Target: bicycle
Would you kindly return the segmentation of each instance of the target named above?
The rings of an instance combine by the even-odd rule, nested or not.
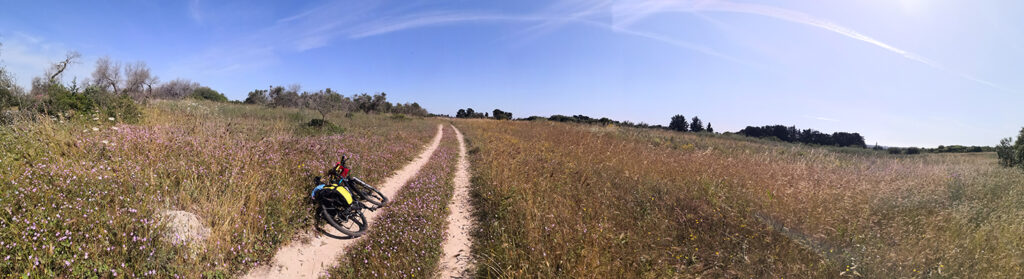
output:
[[[314,180],[314,188],[311,194],[311,198],[319,207],[317,214],[338,231],[352,238],[358,237],[365,233],[368,226],[363,210],[375,211],[387,204],[388,198],[375,188],[359,179],[350,175],[351,170],[347,166],[347,158],[343,155],[341,161],[326,173],[327,182],[323,182],[318,175]]]

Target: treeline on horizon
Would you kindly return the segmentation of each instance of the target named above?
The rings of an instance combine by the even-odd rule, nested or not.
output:
[[[137,105],[152,99],[184,99],[188,98],[212,101],[266,105],[273,107],[296,107],[317,110],[324,119],[328,113],[336,111],[359,111],[367,113],[392,113],[419,116],[429,116],[428,112],[417,103],[391,103],[386,98],[386,92],[370,95],[365,93],[346,97],[328,88],[314,92],[300,91],[301,86],[297,85],[271,87],[267,90],[255,90],[249,93],[245,101],[231,101],[222,93],[193,81],[179,78],[162,83],[145,62],[124,63],[105,57],[98,59],[90,76],[82,79],[75,77],[69,82],[64,83],[64,76],[68,69],[80,63],[82,55],[71,50],[62,59],[53,63],[39,76],[32,78],[31,87],[27,90],[18,85],[13,74],[0,63],[0,113],[0,122],[7,122],[16,113],[35,120],[35,113],[60,118],[71,118],[83,115],[114,117],[122,121],[133,122],[139,119],[141,112]],[[9,112],[7,108],[16,108],[18,112]]]
[[[787,142],[798,142],[800,143],[844,147],[849,146],[866,148],[867,146],[863,137],[859,133],[837,132],[830,134],[823,133],[812,129],[798,129],[794,126],[775,125],[759,126],[748,126],[736,133],[750,137],[765,138],[773,138]]]
[[[392,103],[387,100],[387,94],[383,92],[372,95],[364,93],[347,97],[329,88],[313,92],[301,91],[301,85],[293,84],[287,87],[281,86],[272,86],[265,90],[258,89],[249,92],[246,99],[241,103],[263,105],[271,107],[285,107],[308,108],[320,112],[323,120],[330,112],[348,112],[357,111],[367,113],[389,113],[404,114],[424,117],[429,115],[428,111],[415,102],[411,103]]]
[[[495,109],[493,113],[483,112],[478,112],[471,108],[457,110],[455,118],[469,118],[524,121],[542,120],[580,124],[607,125],[668,130],[683,132],[705,132],[714,134],[715,132],[710,122],[705,126],[700,118],[696,116],[688,120],[684,115],[676,115],[671,118],[669,126],[651,125],[642,122],[636,123],[629,121],[618,121],[606,117],[596,118],[583,115],[575,115],[569,116],[557,114],[548,117],[536,116],[521,118],[512,118],[513,113]],[[858,133],[842,132],[836,132],[831,134],[823,133],[813,129],[798,129],[794,126],[776,125],[749,126],[735,133],[723,132],[727,134],[735,134],[749,137],[762,138],[789,142],[830,146],[867,148],[864,137]],[[986,146],[941,145],[936,148],[902,147],[883,147],[876,144],[871,149],[884,150],[891,154],[955,153],[990,152],[996,151],[996,147]],[[435,115],[443,117],[452,117],[447,115]]]

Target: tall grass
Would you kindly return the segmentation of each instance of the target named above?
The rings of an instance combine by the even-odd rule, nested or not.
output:
[[[1023,173],[998,167],[992,154],[934,154],[918,156],[893,156],[870,151],[806,146],[766,141],[628,128],[571,125],[545,122],[504,122],[474,120],[458,122],[473,147],[471,158],[474,168],[472,190],[480,227],[474,248],[481,258],[478,276],[491,277],[834,277],[842,276],[893,277],[953,276],[1010,277],[1022,275],[1024,239],[1018,237],[1024,218]]]
[[[453,128],[446,127],[440,146],[427,164],[394,198],[394,202],[386,207],[385,211],[358,244],[350,248],[339,264],[330,271],[330,278],[429,278],[435,271],[441,255],[441,243],[444,238],[447,217],[449,213],[447,206],[453,195],[453,180],[455,167],[458,157],[458,147]]]
[[[312,226],[312,210],[306,198],[312,178],[343,154],[350,155],[356,174],[373,184],[410,160],[433,134],[434,122],[422,120],[396,121],[387,116],[358,114],[351,118],[333,117],[329,120],[347,129],[343,134],[302,135],[303,123],[314,117],[311,111],[189,101],[156,101],[145,108],[145,120],[139,125],[120,124],[104,119],[83,118],[61,123],[44,119],[0,128],[0,206],[0,245],[3,249],[0,274],[52,277],[91,277],[159,275],[166,278],[233,275],[269,260],[278,247]],[[154,220],[157,212],[164,210],[182,210],[197,214],[212,231],[199,248],[171,245],[162,240],[168,228]]]

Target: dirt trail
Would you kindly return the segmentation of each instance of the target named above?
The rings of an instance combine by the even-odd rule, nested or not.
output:
[[[470,251],[471,239],[469,234],[473,226],[471,214],[472,209],[469,200],[469,189],[470,184],[468,168],[469,164],[464,138],[458,129],[452,126],[459,142],[459,158],[454,180],[454,194],[449,206],[451,212],[447,219],[448,223],[446,238],[441,246],[443,250],[438,272],[438,278],[472,278],[471,269],[474,263]]]
[[[343,255],[347,247],[359,240],[340,240],[317,234],[311,234],[304,237],[309,241],[295,241],[279,250],[269,266],[261,266],[250,271],[244,278],[317,278],[329,268],[337,263],[337,257]],[[438,147],[442,137],[443,125],[439,124],[437,133],[424,151],[414,160],[377,187],[385,195],[393,199],[396,193],[427,163],[434,152]],[[370,225],[369,230],[373,230],[372,225],[381,211],[372,212],[366,211],[365,215]],[[326,224],[323,229],[328,233],[336,235],[344,235]]]

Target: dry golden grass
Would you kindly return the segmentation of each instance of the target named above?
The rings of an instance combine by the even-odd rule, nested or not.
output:
[[[814,147],[724,136],[686,134],[664,131],[551,123],[472,120],[458,122],[472,146],[473,190],[480,227],[474,248],[481,259],[480,276],[489,277],[877,277],[1020,277],[1024,263],[1024,238],[1019,237],[1024,221],[1024,173],[998,167],[993,154],[943,154],[912,156],[894,156],[861,149]]]
[[[350,155],[354,174],[374,184],[410,160],[435,133],[436,120],[397,118],[387,115],[334,115],[328,119],[345,129],[313,130],[301,124],[319,115],[312,111],[190,101],[156,101],[145,107],[144,121],[138,125],[121,124],[105,119],[80,118],[64,122],[44,120],[0,127],[0,239],[0,273],[12,276],[80,278],[157,275],[163,277],[222,277],[237,274],[269,260],[278,247],[303,230],[312,229],[312,206],[308,200],[313,175],[318,175],[343,154]],[[183,210],[197,214],[212,231],[200,250],[176,246],[161,241],[167,228],[154,220],[160,210]]]
[[[423,169],[393,197],[391,202],[366,235],[361,238],[359,243],[349,248],[346,254],[340,257],[340,263],[330,270],[328,278],[429,278],[435,273],[442,251],[441,244],[445,237],[446,219],[450,210],[448,206],[454,192],[453,179],[458,157],[458,145],[453,128],[445,127],[444,134],[440,145]]]

